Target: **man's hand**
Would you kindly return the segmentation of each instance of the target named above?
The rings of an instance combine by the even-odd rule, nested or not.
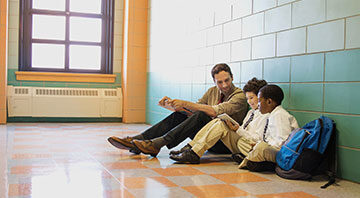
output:
[[[237,131],[240,126],[238,124],[234,124],[230,121],[228,120],[224,120],[224,121],[229,128],[233,131]]]
[[[178,99],[172,99],[174,100],[169,100],[168,102],[171,106],[175,108],[176,111],[183,110],[184,107],[188,107],[185,105],[187,105],[187,101],[182,100]]]
[[[171,100],[172,99],[166,96],[165,96],[159,101],[159,105],[164,106],[165,106],[165,102],[167,102]]]

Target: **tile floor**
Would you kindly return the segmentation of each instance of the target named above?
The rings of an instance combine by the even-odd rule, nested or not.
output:
[[[319,187],[326,182],[320,179],[316,181],[293,181],[282,179],[272,173],[253,173],[246,170],[240,170],[230,159],[228,155],[219,155],[207,154],[203,157],[201,165],[187,165],[175,164],[168,156],[169,149],[163,148],[157,158],[144,155],[132,155],[128,151],[117,149],[109,144],[106,139],[110,136],[124,136],[136,134],[150,126],[139,124],[102,123],[11,123],[3,127],[2,133],[7,133],[7,149],[6,153],[7,161],[7,169],[8,197],[30,198],[100,198],[135,197],[208,197],[289,198],[342,197],[347,198],[360,197],[360,184],[353,183],[345,180],[338,180],[336,185],[331,186],[324,190]]]

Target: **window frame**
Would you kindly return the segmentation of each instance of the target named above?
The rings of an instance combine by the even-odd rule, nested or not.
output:
[[[78,73],[88,73],[113,74],[113,52],[114,18],[114,0],[101,0],[102,4],[101,13],[99,14],[82,13],[76,12],[70,12],[69,4],[71,0],[65,0],[66,5],[65,11],[58,11],[38,9],[32,9],[32,4],[33,0],[20,0],[20,6],[19,37],[19,71],[55,72]],[[65,41],[42,39],[32,39],[32,14],[50,15],[55,16],[65,16],[66,20],[65,35]],[[37,68],[32,67],[32,50],[31,48],[33,43],[61,44],[65,44],[65,63],[64,68],[60,69],[50,68]],[[70,23],[70,17],[74,16],[78,17],[97,18],[102,18],[102,29],[101,42],[70,41],[69,29]],[[101,46],[101,66],[100,70],[82,69],[69,69],[69,47],[73,44],[78,44],[86,46]]]

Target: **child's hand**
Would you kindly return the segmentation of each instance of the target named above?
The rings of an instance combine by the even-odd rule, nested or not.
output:
[[[224,120],[224,121],[229,128],[233,131],[237,131],[239,127],[239,125],[235,124],[234,124],[228,120]]]

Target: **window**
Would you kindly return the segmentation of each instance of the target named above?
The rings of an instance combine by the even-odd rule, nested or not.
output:
[[[89,73],[97,73],[112,74],[112,68],[113,15],[114,0],[20,0],[20,22],[19,71],[26,71],[58,72]]]

